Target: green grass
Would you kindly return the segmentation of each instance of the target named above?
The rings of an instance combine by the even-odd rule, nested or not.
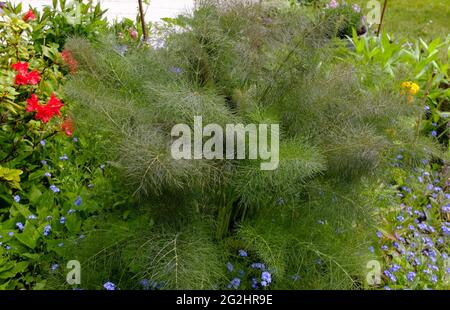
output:
[[[420,37],[430,39],[438,37],[444,38],[450,34],[450,0],[430,0],[426,1],[420,0],[388,0],[388,2],[383,27],[383,31],[403,36],[409,38],[415,38]],[[362,6],[364,11],[368,10],[364,8],[368,2],[359,0],[358,3]],[[382,6],[385,1],[379,0]]]

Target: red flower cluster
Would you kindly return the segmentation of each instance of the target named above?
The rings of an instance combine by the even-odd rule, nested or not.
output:
[[[61,115],[60,110],[64,105],[53,93],[50,99],[47,104],[43,105],[39,104],[38,98],[34,93],[31,98],[27,99],[26,112],[37,112],[35,118],[42,121],[44,123],[48,123],[55,115],[59,116]]]
[[[36,17],[32,9],[31,9],[23,16],[23,20],[26,22],[27,22],[31,20],[35,20],[36,18]]]
[[[61,126],[61,128],[65,133],[68,137],[70,137],[72,136],[75,129],[75,125],[73,120],[69,117],[65,119]]]
[[[64,50],[61,54],[63,60],[68,67],[71,74],[75,74],[77,70],[78,66],[78,62],[74,59],[70,51],[66,50]]]
[[[38,84],[40,80],[40,76],[38,71],[34,70],[30,72],[28,72],[28,63],[24,62],[19,62],[17,63],[12,65],[12,68],[18,72],[15,78],[15,81],[16,85],[34,85]]]

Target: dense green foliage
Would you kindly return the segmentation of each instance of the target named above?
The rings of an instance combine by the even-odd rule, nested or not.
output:
[[[449,44],[448,40],[406,42],[386,35],[358,37],[363,26],[359,7],[332,1],[291,1],[291,6],[206,1],[191,15],[165,20],[165,25],[148,25],[164,37],[151,39],[165,44],[150,46],[138,39],[143,31],[136,21],[126,20],[108,25],[99,6],[83,3],[82,24],[70,23],[76,6],[67,6],[60,0],[61,11],[48,7],[42,15],[35,12],[20,15],[21,7],[10,7],[0,29],[2,62],[0,84],[0,289],[332,289],[427,288],[448,289],[448,261],[450,228],[448,182]],[[280,124],[280,162],[277,170],[261,171],[259,160],[176,160],[171,156],[172,127],[182,122],[193,128],[194,117],[201,115],[205,124]],[[53,109],[50,121],[30,106],[33,93],[42,101],[52,100],[52,92],[64,102],[61,119]],[[75,260],[81,263],[81,284],[68,284],[66,263]],[[370,284],[368,277],[374,262],[380,263],[380,282]],[[39,82],[17,65],[20,61],[39,73]]]
[[[45,6],[42,12],[35,10],[34,13],[36,17],[35,23],[30,34],[34,46],[39,52],[46,45],[54,46],[61,50],[68,38],[75,35],[82,36],[92,40],[108,29],[108,24],[104,15],[106,11],[101,10],[100,4],[94,5],[92,0],[85,3],[79,0],[74,1],[58,0],[53,0],[51,6]],[[22,2],[15,6],[9,5],[9,10],[14,13],[19,15],[22,10]]]
[[[52,42],[48,45],[34,45],[33,35],[46,22],[38,21],[33,11],[23,14],[9,6],[0,24],[1,58],[0,98],[0,146],[0,289],[44,288],[47,274],[58,259],[66,240],[76,236],[80,233],[83,220],[99,210],[101,206],[96,202],[106,197],[111,197],[111,185],[102,186],[108,182],[100,168],[100,158],[92,155],[96,150],[92,147],[87,147],[85,139],[73,137],[73,125],[60,100],[63,94],[62,87],[67,77],[67,73],[76,67],[76,62],[66,63],[71,58],[69,54],[61,54]],[[40,101],[33,104],[33,96]],[[102,204],[102,210],[106,207],[106,199]]]
[[[396,87],[389,85],[374,88],[366,86],[380,76],[367,74],[363,85],[352,67],[335,61],[332,42],[325,39],[335,25],[327,17],[321,21],[307,19],[299,10],[271,12],[270,18],[261,7],[228,6],[219,10],[216,6],[206,6],[195,12],[193,19],[183,20],[187,31],[170,35],[167,40],[167,47],[161,50],[141,49],[118,53],[110,39],[96,46],[79,39],[69,41],[67,47],[79,62],[81,70],[65,88],[67,96],[75,107],[75,115],[82,130],[108,137],[100,146],[123,178],[123,182],[153,215],[155,232],[170,221],[170,227],[181,234],[186,224],[195,228],[198,223],[187,218],[207,219],[207,230],[218,246],[228,248],[232,256],[241,248],[246,249],[253,260],[264,262],[273,274],[273,288],[353,288],[365,286],[365,266],[370,257],[369,247],[372,206],[365,203],[367,188],[376,184],[378,174],[389,166],[388,158],[401,149],[407,149],[413,154],[412,163],[441,154],[438,146],[430,139],[416,135],[405,119],[412,118],[420,110],[406,104]],[[170,128],[177,123],[192,124],[194,115],[202,115],[205,123],[279,123],[282,127],[280,168],[273,172],[260,171],[258,163],[248,161],[174,161],[170,154]],[[163,278],[167,288],[190,288]],[[207,252],[208,261],[220,263],[222,257],[213,258],[214,251]],[[164,244],[166,238],[163,234],[149,243]],[[154,260],[146,260],[144,269],[155,269]],[[118,279],[110,279],[124,289],[128,284]],[[394,136],[390,133],[393,128],[404,134]],[[250,283],[254,274],[241,276]],[[299,276],[302,281],[293,281],[291,276]],[[177,196],[175,204],[169,197]]]

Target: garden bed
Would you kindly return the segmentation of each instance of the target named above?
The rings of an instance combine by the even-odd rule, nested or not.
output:
[[[290,1],[291,5],[217,2],[200,5],[192,14],[165,19],[162,25],[131,20],[109,23],[100,5],[82,4],[81,23],[72,23],[66,16],[76,12],[77,6],[69,5],[61,12],[49,6],[42,11],[5,5],[0,28],[1,47],[0,110],[0,289],[135,289],[152,290],[175,289],[449,289],[450,201],[448,166],[449,117],[449,38],[423,39],[391,35],[365,23],[365,8],[335,1],[314,5]],[[271,160],[278,163],[274,169],[261,169]],[[240,128],[249,132],[240,136],[232,133]]]

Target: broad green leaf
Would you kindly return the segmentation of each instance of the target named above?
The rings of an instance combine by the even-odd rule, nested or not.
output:
[[[31,204],[35,205],[39,199],[42,195],[42,193],[34,184],[31,188],[29,195],[29,200]]]
[[[15,169],[11,169],[0,166],[0,182],[5,182],[12,188],[21,190],[20,183],[20,177],[23,173],[23,171]]]
[[[36,247],[37,243],[40,238],[40,234],[39,233],[36,229],[32,223],[27,222],[25,226],[25,228],[22,233],[20,233],[16,234],[16,239],[17,239],[23,244],[32,249]]]
[[[28,267],[29,263],[24,261],[24,262],[13,263],[13,267],[11,269],[1,272],[0,273],[0,279],[7,279],[15,277],[18,273],[20,273],[24,272],[27,267]]]
[[[76,214],[72,214],[74,215],[69,215],[66,220],[66,222],[65,224],[67,228],[71,233],[76,234],[80,232],[82,223],[81,221]]]

